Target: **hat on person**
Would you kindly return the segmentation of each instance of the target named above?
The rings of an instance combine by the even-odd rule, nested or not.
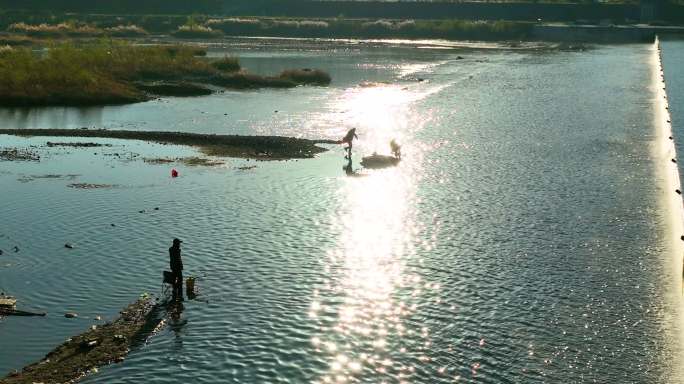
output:
[[[177,238],[174,238],[173,241],[174,244],[179,244],[183,242]]]

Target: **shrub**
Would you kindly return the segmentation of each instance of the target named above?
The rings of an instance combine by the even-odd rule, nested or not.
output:
[[[211,81],[213,84],[224,87],[236,89],[244,89],[270,87],[271,88],[291,88],[297,86],[295,82],[290,80],[277,77],[265,77],[241,71],[235,73],[222,75],[214,77]]]
[[[215,30],[210,27],[199,25],[192,26],[184,25],[179,27],[176,31],[172,33],[173,36],[181,38],[220,38],[223,34],[220,30]]]
[[[149,33],[144,29],[136,25],[128,25],[124,26],[122,25],[113,27],[107,28],[106,27],[104,31],[109,35],[117,37],[128,37],[145,36]]]
[[[32,25],[21,22],[12,24],[8,27],[8,31],[13,32],[22,33],[31,36],[94,36],[101,35],[105,32],[101,29],[86,25],[78,25],[75,23],[44,24]]]
[[[330,75],[320,70],[314,70],[306,68],[307,69],[292,69],[283,71],[278,77],[282,79],[290,80],[297,84],[318,85],[329,85],[331,81]]]
[[[70,105],[124,103],[146,100],[145,96],[132,85],[130,81],[152,79],[171,79],[195,76],[211,76],[217,72],[206,61],[195,57],[192,50],[176,46],[173,55],[167,47],[154,46],[150,47],[133,46],[123,43],[100,43],[80,48],[67,44],[50,47],[45,55],[40,56],[34,55],[28,48],[16,48],[0,55],[0,102],[5,105]]]
[[[238,72],[241,68],[239,61],[236,57],[232,57],[224,56],[223,58],[212,62],[211,65],[215,68],[221,71],[226,72]]]

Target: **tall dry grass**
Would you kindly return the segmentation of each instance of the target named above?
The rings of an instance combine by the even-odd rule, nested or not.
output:
[[[532,23],[505,21],[438,20],[366,20],[344,19],[307,20],[268,18],[244,18],[209,19],[205,23],[215,30],[222,30],[226,35],[278,36],[301,37],[341,37],[364,38],[439,38],[485,40],[518,39],[530,33],[532,27]]]
[[[197,56],[198,48],[183,46],[138,46],[127,43],[107,40],[80,46],[69,43],[53,45],[38,54],[28,48],[0,48],[0,106],[69,105],[87,105],[116,104],[142,101],[148,98],[144,91],[167,90],[173,88],[173,92],[206,93],[189,86],[184,86],[185,82],[209,83],[220,86],[239,89],[268,87],[285,88],[301,85],[326,85],[330,83],[330,76],[320,70],[288,70],[273,78],[251,74],[241,69],[239,62],[234,56],[213,60]],[[149,84],[160,80],[162,84]],[[163,82],[176,84],[166,86]]]
[[[3,50],[0,54],[0,105],[73,105],[126,103],[144,100],[146,96],[134,87],[133,81],[153,79],[173,79],[194,76],[212,76],[217,72],[209,63],[194,56],[193,50],[180,47],[172,49],[157,46],[149,47],[134,46],[123,43],[101,43],[80,47],[71,44],[63,44],[50,47],[44,54],[38,55],[26,48],[15,48],[11,50]]]
[[[6,29],[10,32],[23,34],[28,36],[39,37],[93,37],[104,36],[129,37],[144,36],[149,33],[143,28],[136,25],[121,25],[105,28],[96,27],[85,23],[69,22],[64,22],[56,24],[49,24],[45,23],[37,24],[29,24],[22,22],[12,24]]]

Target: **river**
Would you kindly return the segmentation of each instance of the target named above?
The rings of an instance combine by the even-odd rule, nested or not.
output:
[[[99,323],[93,316],[110,318],[142,292],[158,293],[172,238],[181,237],[186,275],[198,276],[199,294],[159,332],[134,349],[124,363],[107,366],[81,382],[380,383],[683,383],[681,271],[670,229],[672,218],[662,202],[668,189],[657,153],[659,138],[653,117],[656,110],[653,68],[654,45],[600,45],[577,51],[423,42],[240,39],[210,46],[210,55],[236,54],[250,71],[269,74],[290,67],[320,68],[332,74],[332,86],[220,93],[203,98],[166,98],[129,106],[80,109],[1,110],[0,122],[3,127],[95,127],[233,134],[271,134],[313,138],[338,138],[355,126],[360,138],[354,146],[354,169],[363,155],[388,152],[391,138],[403,143],[403,159],[398,167],[345,176],[342,147],[335,146],[315,159],[284,162],[257,162],[231,159],[218,168],[147,164],[140,157],[196,154],[192,148],[98,139],[113,146],[85,150],[39,147],[41,163],[1,162],[0,172],[0,288],[18,297],[23,306],[48,311],[48,317],[0,319],[0,373],[37,360],[66,338]],[[42,145],[50,139],[0,136],[0,146]],[[88,190],[66,187],[72,180],[113,186]],[[173,166],[182,174],[175,180],[168,176]],[[63,318],[70,311],[79,312],[78,319]],[[668,43],[664,43],[667,70]]]

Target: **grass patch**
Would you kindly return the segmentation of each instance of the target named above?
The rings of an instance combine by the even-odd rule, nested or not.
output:
[[[289,88],[296,87],[298,84],[292,80],[275,77],[266,77],[252,74],[242,71],[234,73],[217,75],[209,80],[212,84],[226,88],[237,89],[275,88]]]
[[[279,76],[278,78],[292,81],[298,84],[319,85],[329,85],[331,81],[330,75],[320,70],[314,70],[306,68],[307,69],[284,70]]]
[[[229,35],[244,36],[322,37],[327,38],[347,37],[352,38],[435,38],[481,40],[513,40],[523,38],[531,33],[533,23],[528,22],[506,21],[437,20],[373,20],[343,19],[307,20],[272,18],[234,18],[210,19],[206,21],[206,25],[216,30],[220,30]]]
[[[143,162],[150,164],[157,165],[163,165],[173,163],[177,160],[176,159],[166,158],[145,158],[144,157]]]
[[[236,72],[241,70],[241,66],[239,62],[238,58],[234,57],[225,56],[222,58],[214,61],[210,64],[219,71],[228,72]]]
[[[164,165],[172,163],[180,163],[189,166],[218,166],[223,165],[226,163],[220,160],[197,157],[185,157],[183,158],[146,158],[142,160],[146,163],[157,165]]]
[[[102,28],[88,24],[70,21],[54,24],[43,23],[39,24],[29,24],[21,22],[11,24],[7,29],[10,32],[23,34],[28,36],[48,38],[63,37],[99,37],[103,36],[126,37],[138,37],[148,35],[148,32],[143,28],[136,25],[120,25]]]
[[[121,25],[117,26],[111,27],[104,29],[106,35],[117,37],[138,37],[147,36],[148,32],[143,28],[136,25]]]
[[[328,74],[320,70],[304,69],[299,70],[286,70],[277,76],[271,77],[267,77],[256,75],[243,71],[219,75],[210,80],[212,84],[228,88],[236,89],[271,88],[290,88],[302,85],[310,85],[325,86],[330,84],[331,78]]]
[[[41,40],[22,35],[6,34],[2,34],[0,37],[0,46],[19,47],[21,46],[28,47],[40,44],[45,42]]]
[[[90,142],[52,142],[48,141],[46,144],[47,147],[67,147],[80,148],[103,147],[111,147],[111,144],[105,144]]]
[[[192,26],[182,25],[175,31],[171,33],[174,37],[183,38],[187,38],[210,39],[219,38],[223,36],[223,32],[219,30],[215,30],[210,27],[199,25]]]
[[[40,161],[40,156],[35,152],[28,149],[8,148],[10,149],[0,149],[0,161]]]
[[[0,54],[0,104],[8,106],[59,105],[90,105],[130,103],[147,100],[147,96],[133,85],[133,81],[156,79],[171,79],[190,76],[204,76],[213,75],[215,71],[206,61],[197,59],[191,51],[178,46],[172,51],[162,47],[148,47],[134,46],[122,43],[101,43],[79,48],[69,43],[50,47],[44,55],[37,55],[27,48],[16,48]]]
[[[41,54],[37,54],[28,48],[20,47],[0,49],[0,106],[87,105],[123,104],[149,100],[148,93],[159,95],[186,96],[206,95],[212,92],[201,84],[209,84],[238,89],[260,88],[264,87],[285,88],[306,84],[325,85],[329,82],[329,76],[322,72],[313,70],[287,71],[277,77],[263,77],[240,70],[239,62],[234,58],[224,58],[214,62],[197,54],[206,54],[206,50],[185,46],[140,46],[108,40],[77,46],[70,42],[51,46]]]
[[[203,96],[213,94],[212,90],[201,85],[185,82],[162,82],[160,83],[140,83],[136,84],[136,88],[150,94],[161,96],[188,97],[197,96]]]
[[[83,189],[87,190],[96,189],[108,189],[116,187],[114,186],[116,185],[108,184],[104,184],[82,183],[72,183],[67,185],[67,187],[74,189]]]
[[[179,161],[186,165],[191,166],[218,166],[226,164],[223,161],[212,159],[197,157],[189,157],[185,158],[179,159]]]

